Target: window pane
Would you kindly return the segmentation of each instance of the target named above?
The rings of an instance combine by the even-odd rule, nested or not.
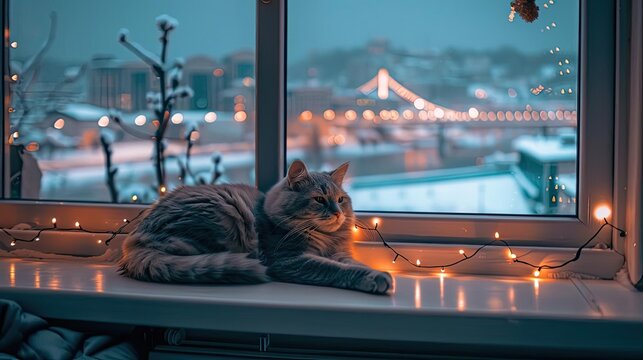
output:
[[[12,0],[10,4],[10,72],[11,106],[9,110],[10,134],[10,198],[132,203],[149,203],[177,185],[216,182],[235,182],[254,183],[254,126],[255,2],[251,0],[191,0],[182,2],[170,0],[104,1],[69,0]],[[162,32],[169,30],[166,61],[159,66]],[[160,92],[162,80],[166,91]]]
[[[292,0],[288,2],[287,65],[287,157],[304,159],[312,169],[328,170],[345,161],[351,161],[350,177],[346,184],[356,209],[364,211],[434,212],[454,213],[575,215],[577,194],[579,7],[578,1],[545,1],[540,4],[539,18],[529,24],[516,13],[511,21],[509,1],[485,0],[441,1],[427,0],[332,0],[320,1]]]

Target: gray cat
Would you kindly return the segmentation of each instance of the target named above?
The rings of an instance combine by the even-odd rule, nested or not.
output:
[[[265,196],[255,188],[247,185],[204,185],[178,188],[154,204],[135,230],[129,234],[123,245],[123,256],[119,263],[122,274],[136,279],[160,282],[191,283],[260,283],[273,279],[288,282],[345,288],[380,294],[386,293],[392,286],[392,278],[388,273],[374,270],[354,260],[349,253],[349,241],[355,220],[350,198],[341,186],[348,167],[347,162],[330,172],[308,172],[304,163],[297,159],[289,168],[287,177],[275,185]]]

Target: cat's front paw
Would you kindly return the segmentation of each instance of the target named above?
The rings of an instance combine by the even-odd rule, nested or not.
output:
[[[389,273],[372,270],[367,275],[362,278],[357,287],[358,290],[375,294],[385,294],[389,290],[393,288],[393,278]]]

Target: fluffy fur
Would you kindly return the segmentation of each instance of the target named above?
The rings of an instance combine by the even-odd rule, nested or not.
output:
[[[280,281],[345,288],[374,293],[385,293],[393,286],[390,274],[372,269],[354,260],[349,253],[349,241],[355,221],[350,197],[341,186],[348,167],[348,162],[330,172],[308,172],[303,162],[295,161],[289,169],[287,177],[274,186],[265,196],[249,185],[206,185],[178,188],[156,203],[134,231],[126,239],[123,246],[123,256],[119,263],[122,273],[136,279],[161,282],[194,283],[254,283],[268,281],[272,278]]]

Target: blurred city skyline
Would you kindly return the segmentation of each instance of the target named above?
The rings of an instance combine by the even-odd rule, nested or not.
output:
[[[453,48],[459,49],[486,50],[510,47],[524,53],[543,53],[554,46],[566,49],[577,47],[578,17],[557,18],[557,14],[579,14],[577,1],[557,1],[546,9],[541,5],[541,16],[533,23],[529,24],[518,18],[513,23],[507,20],[509,9],[508,1],[492,0],[466,0],[454,2],[415,0],[405,0],[402,6],[391,6],[391,0],[333,0],[317,1],[289,0],[288,5],[288,29],[308,29],[308,31],[288,31],[288,52],[289,62],[301,61],[321,51],[336,49],[353,49],[375,39],[395,40],[393,46],[415,52]],[[128,28],[133,39],[152,49],[158,48],[158,34],[153,24],[156,16],[166,13],[179,20],[179,27],[172,35],[169,56],[191,56],[203,54],[219,58],[240,49],[254,50],[256,14],[254,1],[193,0],[178,2],[168,0],[128,2],[121,0],[107,2],[68,0],[23,0],[10,2],[11,22],[11,38],[21,44],[12,57],[23,58],[34,53],[47,36],[49,29],[49,14],[54,10],[58,15],[58,27],[53,45],[47,56],[49,61],[80,62],[95,54],[110,55],[125,59],[134,59],[116,40],[120,28]],[[549,32],[543,29],[553,21],[557,27]],[[204,11],[193,11],[199,7]]]

